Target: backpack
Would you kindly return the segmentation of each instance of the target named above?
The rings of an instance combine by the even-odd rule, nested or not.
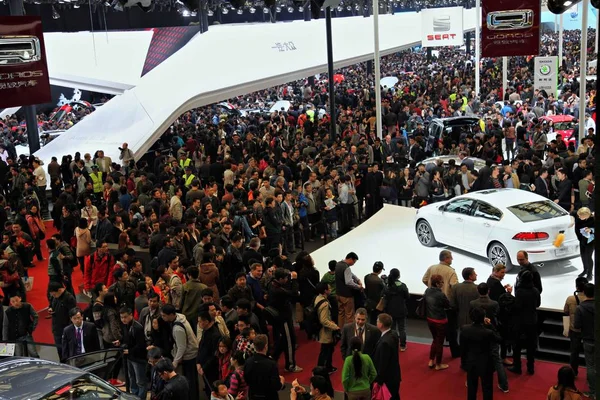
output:
[[[319,310],[322,304],[326,303],[328,299],[322,299],[314,306],[308,306],[304,308],[304,328],[310,340],[311,339],[317,339],[320,331],[322,327],[319,316]]]

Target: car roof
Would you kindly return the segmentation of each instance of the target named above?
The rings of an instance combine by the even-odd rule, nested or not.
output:
[[[469,198],[483,201],[497,207],[508,207],[520,204],[538,201],[546,201],[546,198],[535,193],[519,189],[503,188],[505,189],[491,189],[478,191],[459,196],[461,198]]]
[[[554,122],[570,122],[574,120],[575,119],[573,116],[569,115],[556,115],[552,116],[544,116],[538,119],[543,120],[548,120]]]
[[[87,374],[86,372],[70,366],[40,359],[23,357],[12,357],[0,360],[0,400],[9,399],[13,400],[34,398],[38,398],[64,386],[74,380]]]

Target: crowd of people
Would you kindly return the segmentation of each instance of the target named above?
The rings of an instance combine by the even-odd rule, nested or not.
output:
[[[358,65],[338,71],[346,78],[336,85],[336,110],[332,113],[320,112],[327,99],[326,75],[229,100],[238,110],[288,98],[293,107],[272,113],[231,113],[211,106],[184,113],[155,145],[153,157],[136,161],[126,142],[119,148],[120,160],[110,160],[101,148],[94,154],[58,155],[46,166],[34,157],[17,157],[12,146],[19,138],[6,128],[0,152],[0,223],[3,228],[0,269],[4,298],[4,339],[31,343],[38,316],[26,301],[25,280],[35,257],[43,261],[42,247],[48,247],[48,297],[55,343],[61,361],[98,349],[121,348],[127,358],[114,370],[114,383],[124,370],[131,393],[145,399],[149,391],[155,399],[197,399],[201,392],[214,399],[275,399],[285,384],[276,363],[283,352],[286,372],[297,373],[303,370],[296,362],[296,323],[322,344],[309,390],[293,381],[290,396],[326,400],[334,395],[330,375],[338,369],[331,363],[338,341],[344,361],[341,378],[348,399],[370,399],[372,389],[386,386],[393,399],[400,399],[400,352],[409,351],[406,336],[409,291],[394,267],[383,280],[384,264],[375,263],[372,273],[359,280],[350,270],[359,257],[351,251],[342,261],[332,261],[322,277],[304,246],[309,241],[336,239],[382,208],[384,202],[416,207],[480,189],[507,188],[535,191],[573,213],[584,269],[577,283],[577,295],[564,306],[570,320],[564,331],[573,343],[571,365],[559,373],[559,386],[550,390],[549,399],[561,399],[566,390],[577,393],[572,379],[578,372],[578,350],[583,341],[590,395],[594,396],[593,331],[593,260],[595,122],[587,118],[585,132],[574,131],[578,147],[561,139],[547,140],[554,127],[539,120],[543,115],[577,114],[580,106],[592,113],[595,91],[590,89],[585,100],[577,98],[577,31],[566,34],[560,95],[533,89],[532,58],[511,57],[509,91],[501,94],[501,60],[483,60],[481,94],[474,94],[472,59],[459,49],[440,49],[439,58],[428,59],[424,52],[407,51],[382,59],[382,75],[398,76],[398,84],[382,89],[383,127],[376,126],[375,95],[367,65]],[[419,309],[433,336],[428,366],[437,371],[448,369],[442,358],[444,339],[467,372],[468,399],[475,399],[479,380],[486,399],[492,399],[492,375],[497,371],[500,390],[509,391],[504,365],[517,374],[522,373],[521,350],[527,349],[527,373],[534,374],[538,329],[536,318],[542,287],[540,275],[522,251],[517,260],[521,267],[515,288],[501,284],[506,266],[496,265],[487,281],[477,284],[477,273],[471,268],[463,268],[461,284],[452,266],[452,254],[445,250],[422,278],[427,288]],[[457,134],[446,132],[428,149],[428,126],[432,119],[463,115],[480,117],[480,122]],[[89,307],[78,309],[71,274],[78,267],[83,272],[83,292],[90,300]],[[445,165],[420,163],[430,155],[456,155],[459,160]],[[556,53],[556,34],[544,34],[544,53]],[[50,214],[56,233],[50,235],[41,216]],[[482,158],[486,166],[476,171],[473,158]],[[138,252],[149,252],[150,263],[144,263]],[[336,134],[333,138],[328,127],[334,117]],[[18,122],[12,117],[4,123],[9,127]]]

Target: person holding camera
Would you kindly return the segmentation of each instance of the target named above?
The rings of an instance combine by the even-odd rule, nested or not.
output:
[[[128,148],[128,143],[123,143],[122,147],[118,148],[120,152],[119,159],[120,159],[126,175],[128,172],[129,166],[131,161],[135,161],[134,159],[134,155],[131,149]]]

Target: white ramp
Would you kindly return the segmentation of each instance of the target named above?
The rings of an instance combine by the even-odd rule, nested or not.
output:
[[[315,265],[322,275],[328,271],[328,262],[333,259],[342,260],[351,251],[356,252],[360,259],[352,269],[354,274],[362,280],[366,274],[372,272],[372,266],[377,261],[382,261],[385,266],[384,274],[388,274],[392,268],[398,268],[401,273],[401,279],[407,286],[411,294],[422,295],[426,288],[421,280],[424,273],[430,265],[438,263],[439,252],[446,247],[426,248],[418,242],[414,228],[415,209],[390,205],[386,205],[377,214],[345,235],[312,253]],[[573,259],[547,263],[540,270],[543,287],[541,308],[562,311],[566,297],[573,293],[576,276],[583,270],[580,257]],[[453,252],[453,266],[456,270],[460,281],[462,281],[461,272],[464,267],[474,267],[478,275],[478,282],[485,282],[491,273],[491,268],[486,259],[478,257],[454,248],[447,248]],[[504,282],[514,285],[518,266],[507,274]]]
[[[136,87],[115,98],[35,154],[47,163],[54,156],[95,151],[101,149],[114,160],[118,160],[118,147],[126,140],[138,160],[179,115],[190,109],[327,71],[325,19],[306,22],[249,24],[212,26],[207,33],[195,36],[187,45],[139,80]],[[373,19],[360,17],[333,18],[334,58],[336,68],[356,64],[373,58]],[[390,54],[419,44],[421,39],[421,15],[416,13],[401,13],[394,15],[383,15],[379,17],[381,55]],[[464,30],[473,30],[475,25],[475,10],[464,10]]]

